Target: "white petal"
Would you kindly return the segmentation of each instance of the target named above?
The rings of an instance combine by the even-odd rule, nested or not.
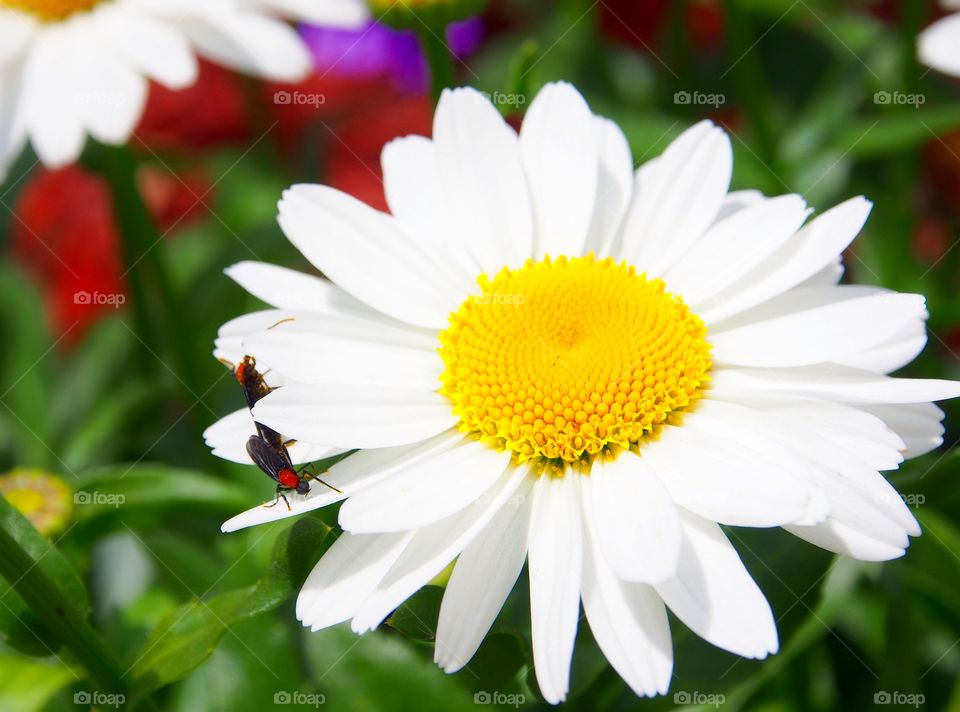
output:
[[[654,589],[644,584],[620,581],[607,563],[604,552],[597,542],[597,528],[602,520],[594,517],[590,507],[585,506],[583,511],[585,534],[582,591],[583,607],[593,635],[608,661],[637,695],[652,696],[665,693],[669,685],[673,662],[673,653],[668,620],[664,603]],[[590,478],[595,477],[595,470],[590,473]]]
[[[870,415],[852,408],[824,402],[808,401],[791,404],[788,400],[779,404],[774,400],[766,404],[756,400],[751,408],[710,401],[709,413],[730,423],[741,423],[744,428],[764,433],[777,439],[814,465],[810,471],[815,486],[828,499],[830,515],[879,538],[885,538],[900,547],[906,546],[907,534],[919,535],[919,527],[898,493],[876,470],[875,464],[870,462],[871,449],[882,453],[882,444],[889,440],[899,441],[891,431],[874,432],[875,441],[871,443],[863,427],[864,422],[882,424]],[[809,525],[815,522],[799,521],[795,524]]]
[[[816,474],[803,455],[787,447],[777,438],[779,432],[767,426],[760,417],[744,418],[743,409],[713,400],[705,399],[698,406],[696,411],[684,416],[683,427],[692,432],[740,446],[739,453],[745,464],[755,468],[759,463],[761,467],[775,466],[779,477],[788,479],[791,489],[800,489],[806,492],[807,498],[803,514],[795,523],[812,524],[823,520],[829,512],[829,504],[827,498],[816,484]]]
[[[477,440],[464,439],[452,448],[395,475],[388,480],[353,496],[342,506],[339,515],[339,523],[344,530],[357,532],[398,531],[421,528],[464,509],[485,493],[509,466],[510,455]]]
[[[353,315],[386,320],[385,315],[371,308],[328,280],[294,270],[262,262],[242,261],[224,269],[225,274],[254,296],[270,305],[279,309],[298,310],[328,314]]]
[[[217,63],[244,72],[260,76],[268,80],[294,82],[303,79],[310,71],[312,64],[309,52],[295,29],[281,21],[253,13],[240,13],[233,10],[205,12],[200,10],[191,21],[183,21],[178,24],[188,35],[200,53]]]
[[[711,227],[693,249],[670,268],[664,277],[670,291],[681,294],[686,302],[694,309],[710,304],[710,297],[724,289],[784,244],[802,225],[808,214],[804,200],[797,195],[785,195],[769,199],[763,199],[734,212]]]
[[[158,21],[143,13],[127,10],[121,3],[97,9],[97,22],[103,29],[102,40],[141,73],[171,89],[181,89],[194,83],[197,79],[198,65],[195,54],[185,36],[171,25]]]
[[[148,84],[144,76],[111,51],[104,37],[108,32],[93,21],[76,21],[69,34],[71,63],[68,72],[74,79],[74,91],[72,99],[76,111],[90,135],[103,143],[118,145],[127,142],[141,116],[146,102]]]
[[[833,359],[836,363],[884,374],[900,369],[913,361],[923,350],[927,343],[926,317],[914,319],[906,325],[902,329],[885,341],[865,351],[849,356]]]
[[[591,224],[584,252],[593,252],[602,258],[608,255],[616,240],[632,196],[635,182],[631,151],[625,135],[613,121],[602,117],[594,117],[600,154],[599,172],[596,190],[596,200]]]
[[[834,263],[836,259],[858,234],[869,214],[872,204],[859,196],[846,201],[817,217],[802,229],[780,250],[749,271],[734,284],[713,297],[710,307],[698,313],[706,323],[713,323],[770,299],[798,285]]]
[[[569,255],[578,255],[582,252],[594,210],[599,170],[599,149],[593,115],[582,96],[570,84],[562,82],[547,85],[539,92],[526,113],[520,135],[521,154],[533,204],[536,233],[534,257]]]
[[[416,325],[441,329],[446,327],[448,314],[462,301],[459,291],[442,278],[432,260],[407,237],[392,218],[371,208],[355,198],[325,186],[299,185],[285,191],[279,206],[279,222],[287,237],[313,264],[338,285],[373,308],[396,318]]]
[[[885,561],[898,558],[905,553],[905,549],[873,538],[832,518],[813,526],[788,525],[783,528],[803,540],[832,552],[853,557],[865,561]]]
[[[250,436],[256,434],[256,429],[250,410],[245,407],[222,418],[204,431],[203,436],[208,447],[212,448],[213,455],[241,464],[253,464],[246,450],[246,443]],[[344,449],[334,448],[299,441],[287,447],[293,464],[309,463],[343,453]]]
[[[540,476],[534,487],[528,548],[531,614],[534,664],[540,691],[547,702],[557,704],[565,699],[569,689],[570,668],[579,615],[580,584],[582,568],[583,539],[576,477],[568,473],[565,477]]]
[[[843,286],[823,289],[796,290],[788,294],[796,302],[791,312],[710,334],[711,356],[716,364],[764,367],[800,366],[833,361],[863,352],[889,339],[926,312],[923,296],[910,294],[875,294],[845,299],[839,297],[833,301],[833,295],[844,290]]]
[[[700,403],[696,415],[704,414],[716,420],[742,425],[744,429],[768,436],[772,435],[795,450],[825,466],[836,465],[828,455],[820,459],[821,454],[808,445],[811,434],[827,439],[854,455],[859,462],[867,464],[873,469],[896,469],[902,461],[903,441],[880,420],[871,414],[850,406],[819,400],[772,396],[757,399],[743,398],[737,403],[731,403],[715,396]]]
[[[801,520],[806,514],[811,494],[805,485],[782,471],[759,454],[735,443],[728,443],[718,438],[692,431],[684,426],[663,426],[658,438],[643,445],[642,456],[651,465],[676,503],[701,515],[725,524],[747,526],[774,526]]]
[[[234,517],[222,526],[222,531],[228,532],[267,522],[298,515],[336,502],[372,487],[406,469],[415,468],[421,463],[448,449],[462,437],[453,430],[425,441],[408,446],[361,450],[338,462],[323,474],[324,481],[338,488],[340,493],[318,484],[314,485],[306,496],[287,494],[291,510],[281,505],[270,507],[258,506]]]
[[[349,385],[299,385],[295,388],[287,387],[277,389],[258,402],[254,410],[255,419],[290,437],[345,448],[374,448],[408,444],[431,437],[455,425],[459,419],[453,412],[448,400],[437,393],[421,390]]]
[[[767,199],[763,193],[757,190],[739,190],[727,193],[722,202],[719,210],[715,219],[716,224],[739,211],[757,204]]]
[[[831,263],[815,274],[797,285],[798,288],[836,286],[840,283],[845,271],[842,256],[838,255]]]
[[[674,614],[698,635],[714,645],[744,657],[761,659],[778,650],[777,630],[770,606],[742,563],[736,551],[716,524],[688,513],[683,513],[684,545],[676,579],[654,586]]]
[[[369,12],[365,3],[361,0],[282,0],[263,0],[263,4],[273,9],[281,15],[316,24],[347,28],[358,29],[369,19]]]
[[[46,30],[36,38],[25,65],[23,80],[23,96],[26,126],[33,146],[42,162],[48,167],[57,168],[72,162],[78,157],[84,145],[85,135],[79,110],[73,101],[78,89],[71,80],[70,73],[63,68],[71,66],[72,61],[67,33],[59,30]]]
[[[944,413],[940,408],[931,403],[902,405],[871,405],[863,407],[884,421],[905,443],[906,451],[903,455],[907,458],[917,457],[932,451],[942,444],[945,430],[942,424]]]
[[[381,156],[385,194],[390,210],[413,240],[424,250],[435,256],[452,276],[467,289],[475,289],[477,275],[483,271],[469,251],[466,242],[459,233],[459,222],[450,213],[444,194],[435,147],[432,141],[422,136],[409,136],[393,140],[384,147]]]
[[[462,237],[485,273],[493,276],[504,266],[521,266],[532,254],[533,226],[530,199],[521,162],[518,138],[490,102],[476,90],[466,88],[443,91],[435,113],[433,133],[441,181],[450,212],[458,218]]]
[[[0,35],[5,39],[0,48],[0,70],[6,71],[8,65],[21,60],[24,50],[28,48],[30,40],[34,37],[38,29],[38,22],[31,16],[22,12],[0,8]]]
[[[10,166],[18,157],[24,149],[27,139],[27,111],[29,106],[25,100],[23,81],[24,66],[21,62],[3,70],[0,74],[0,181],[4,180]]]
[[[672,499],[649,464],[631,452],[622,452],[614,461],[598,459],[593,463],[590,474],[581,480],[581,491],[584,508],[590,510],[595,522],[597,547],[618,579],[649,583],[663,580],[674,573],[679,555],[681,539],[679,518]]]
[[[652,276],[660,276],[691,248],[713,222],[728,190],[732,169],[732,152],[729,140],[724,132],[709,122],[701,122],[683,133],[663,153],[635,196],[627,216],[619,256],[637,265]]]
[[[527,556],[527,542],[531,504],[530,490],[534,479],[528,476],[486,527],[463,551],[458,558],[442,600],[437,628],[434,660],[448,674],[462,669],[475,654],[518,579]]]
[[[953,14],[939,20],[928,27],[918,36],[918,44],[920,61],[945,73],[960,76],[960,52],[956,51],[960,43],[960,14]]]
[[[317,630],[342,622],[351,618],[397,560],[411,540],[413,533],[377,534],[355,534],[344,532],[324,555],[311,572],[301,590],[296,603],[296,616],[303,624]]]
[[[485,494],[464,511],[417,531],[404,552],[352,619],[352,630],[361,634],[374,628],[405,600],[443,570],[478,534],[509,499],[528,475],[524,469],[510,467]]]
[[[373,332],[377,329],[350,328],[363,325],[355,319],[342,320],[329,318],[322,319],[333,328],[323,331],[298,331],[287,328],[289,323],[248,337],[243,340],[243,350],[280,373],[283,379],[312,384],[377,385],[388,388],[399,383],[410,389],[429,391],[438,389],[444,363],[435,349],[429,350],[403,343],[391,343],[389,336],[375,340],[364,339],[365,331]]]
[[[960,396],[960,382],[931,379],[906,379],[889,377],[838,365],[795,368],[767,369],[718,369],[711,375],[711,393],[726,398],[726,394],[761,393],[791,394],[852,403],[918,403],[948,399]]]
[[[270,329],[282,321],[291,317],[291,313],[277,310],[263,310],[242,315],[227,322],[220,327],[215,343],[214,357],[226,362],[234,367],[242,360],[245,355],[243,343],[244,339],[253,334]],[[276,387],[285,384],[278,374],[269,372],[269,364],[258,364],[259,369],[271,387]]]

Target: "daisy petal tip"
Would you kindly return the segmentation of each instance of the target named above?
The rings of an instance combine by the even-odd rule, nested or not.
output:
[[[242,528],[237,521],[238,517],[234,517],[221,524],[220,531],[221,529],[221,533],[232,533]]]

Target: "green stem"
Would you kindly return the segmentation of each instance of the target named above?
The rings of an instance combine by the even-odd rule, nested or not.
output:
[[[186,399],[192,403],[199,395],[192,356],[187,337],[191,333],[188,311],[179,304],[171,288],[171,282],[161,255],[162,239],[155,226],[136,183],[137,160],[129,148],[97,145],[93,152],[92,166],[108,181],[114,203],[114,209],[122,238],[126,275],[132,286],[138,343],[156,359],[169,358],[169,369],[173,371]]]
[[[769,94],[763,75],[761,61],[756,47],[750,46],[754,35],[742,0],[733,0],[727,4],[729,16],[728,25],[732,56],[739,58],[732,70],[733,79],[756,137],[759,155],[762,161],[778,182],[782,182],[779,176],[783,173],[780,167],[772,130],[768,119],[769,113],[765,97]]]
[[[443,89],[454,85],[455,77],[453,59],[445,41],[443,28],[431,28],[424,25],[417,30],[421,46],[429,67],[431,80],[431,92],[434,103],[438,102]]]
[[[0,575],[9,582],[20,598],[84,667],[91,681],[100,692],[127,695],[123,669],[88,621],[82,587],[78,577],[57,549],[44,540],[27,520],[0,495]]]

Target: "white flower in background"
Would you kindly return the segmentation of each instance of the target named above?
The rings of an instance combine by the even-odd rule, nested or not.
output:
[[[57,168],[78,158],[88,134],[107,144],[126,143],[143,111],[150,78],[174,90],[194,83],[198,69],[195,53],[232,68],[275,80],[295,80],[305,77],[311,66],[310,54],[294,28],[279,19],[280,15],[320,23],[354,26],[363,22],[367,14],[362,0],[4,0],[0,5],[0,180],[29,139],[44,165]]]
[[[840,255],[862,228],[871,206],[856,197],[812,220],[802,198],[728,191],[733,160],[727,135],[706,121],[693,127],[635,173],[627,142],[616,124],[593,115],[575,88],[547,85],[531,105],[518,137],[486,99],[471,89],[446,90],[437,108],[432,140],[414,136],[390,142],[382,156],[390,216],[331,188],[302,184],[285,192],[278,219],[288,238],[330,281],[259,263],[240,263],[228,275],[275,308],[241,317],[222,327],[216,354],[233,362],[252,353],[277,388],[255,406],[255,418],[298,442],[292,453],[299,462],[357,448],[323,477],[343,494],[318,485],[286,507],[255,507],[224,524],[226,532],[344,501],[338,517],[345,532],[310,574],[297,601],[297,617],[315,630],[349,620],[357,633],[373,629],[411,595],[456,559],[441,607],[434,657],[446,672],[456,671],[470,661],[527,562],[536,674],[546,700],[564,700],[581,601],[592,633],[612,665],[638,695],[664,694],[670,682],[672,650],[666,607],[703,639],[742,656],[761,659],[779,647],[772,611],[719,526],[780,527],[829,550],[872,561],[899,557],[920,528],[897,493],[879,473],[940,445],[942,412],[930,401],[960,396],[960,383],[885,376],[912,360],[926,343],[924,298],[871,287],[839,286]],[[218,455],[246,463],[245,440],[254,432],[250,413],[240,410],[211,427],[205,436]]]
[[[920,61],[942,72],[960,77],[960,13],[954,13],[935,22],[920,33],[918,40]],[[960,0],[941,0],[941,4],[946,8],[960,10]]]

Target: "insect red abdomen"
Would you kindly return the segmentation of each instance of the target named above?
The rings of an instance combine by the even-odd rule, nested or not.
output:
[[[280,484],[287,488],[294,489],[298,487],[300,481],[298,476],[292,469],[283,469],[278,472],[277,478]]]

